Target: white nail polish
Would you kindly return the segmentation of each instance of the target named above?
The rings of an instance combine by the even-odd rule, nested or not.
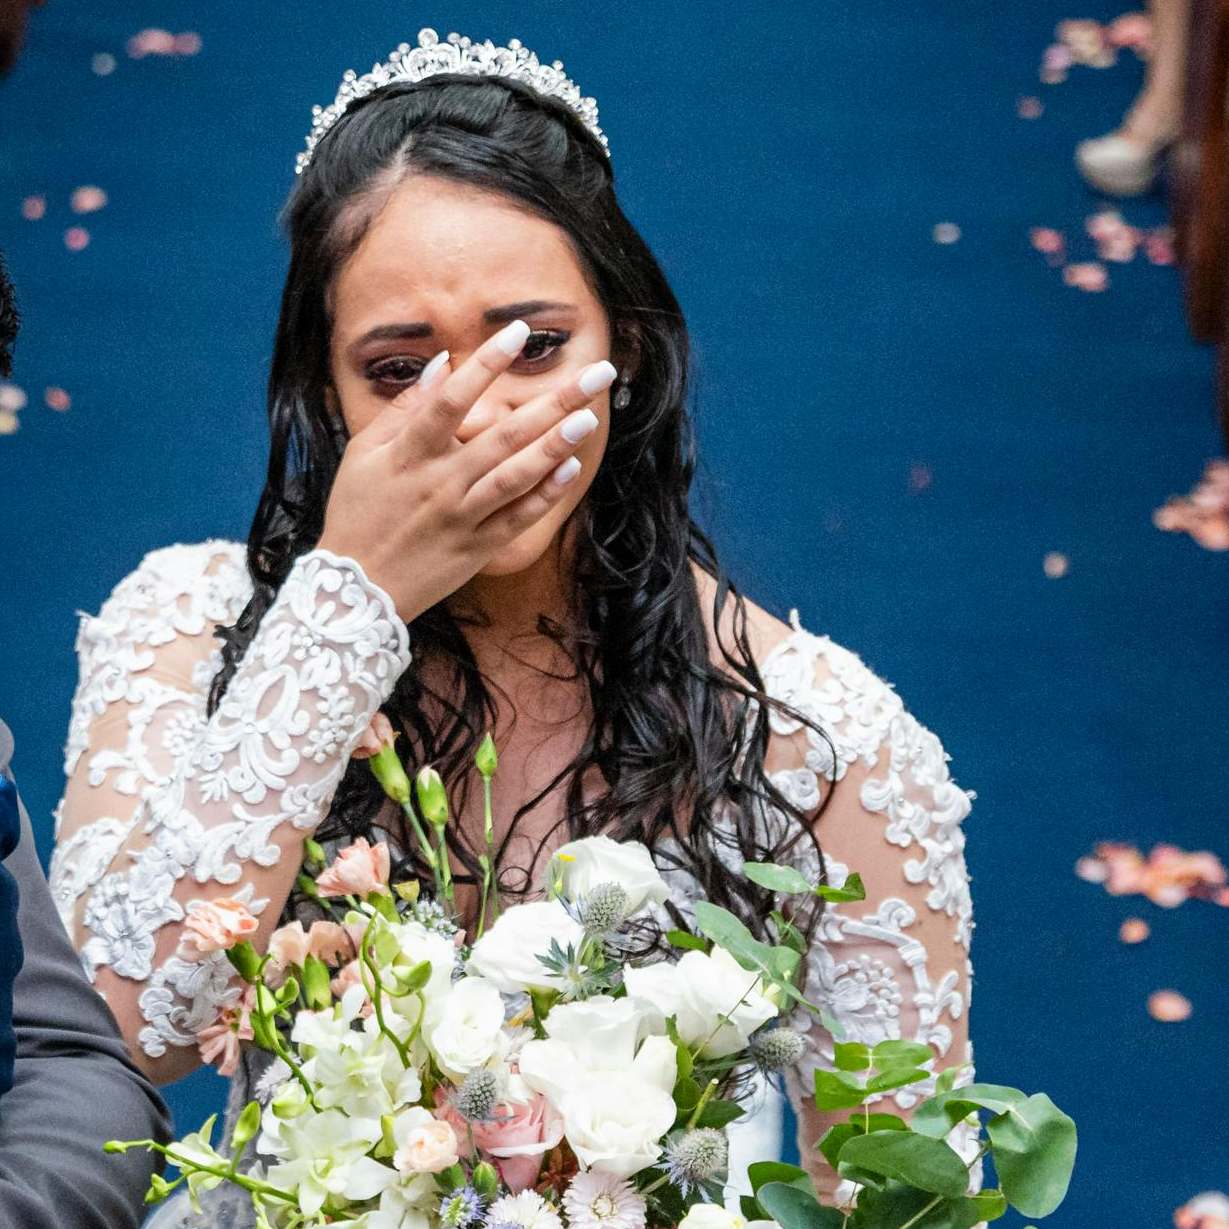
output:
[[[575,457],[569,457],[554,470],[552,477],[555,483],[562,486],[572,481],[579,473],[581,469],[581,462]]]
[[[443,350],[435,355],[425,366],[419,376],[418,385],[420,389],[427,389],[438,380],[439,373],[449,359],[449,350]]]
[[[524,320],[515,320],[494,336],[494,343],[502,352],[510,356],[514,356],[520,352],[531,331],[530,327]]]
[[[571,414],[561,423],[560,432],[563,438],[570,444],[578,444],[595,430],[598,424],[598,418],[590,409],[584,408]]]
[[[587,395],[592,395],[610,386],[616,378],[617,372],[614,366],[606,360],[602,360],[587,367],[581,374],[578,381],[579,388]]]

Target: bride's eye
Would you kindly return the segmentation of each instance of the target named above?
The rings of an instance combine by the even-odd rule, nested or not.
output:
[[[365,370],[366,378],[392,395],[415,383],[426,364],[425,360],[407,356],[392,356],[369,363]],[[511,370],[532,371],[540,370],[558,357],[560,351],[570,338],[570,332],[563,330],[538,330],[530,334]]]

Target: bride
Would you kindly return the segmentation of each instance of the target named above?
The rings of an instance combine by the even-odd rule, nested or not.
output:
[[[52,878],[57,900],[86,966],[144,1069],[159,1082],[180,1078],[220,1048],[238,989],[223,955],[193,956],[187,920],[203,901],[239,897],[260,915],[259,946],[285,916],[310,907],[295,890],[308,836],[338,847],[359,836],[387,840],[412,875],[414,847],[354,751],[378,710],[393,722],[408,765],[435,764],[450,785],[456,821],[449,834],[457,882],[473,884],[483,841],[481,807],[468,789],[473,751],[489,727],[497,744],[499,883],[506,900],[534,891],[551,850],[569,838],[599,832],[647,843],[675,886],[678,911],[702,895],[733,910],[762,936],[773,897],[732,873],[745,860],[790,861],[838,883],[850,869],[862,873],[869,896],[802,920],[813,939],[807,987],[856,1040],[918,1039],[972,1079],[967,1023],[971,907],[960,826],[972,797],[951,781],[941,743],[850,650],[768,613],[739,594],[687,510],[695,450],[687,409],[689,335],[661,268],[620,208],[595,103],[515,41],[504,50],[426,31],[365,78],[347,74],[334,105],[318,110],[285,216],[292,249],[269,379],[270,461],[247,544],[218,540],[153,550],[79,629],[80,680],[72,710]],[[813,1146],[829,1123],[808,1103],[814,1067],[831,1064],[831,1039],[816,1023],[786,1079],[803,1160],[828,1196],[847,1194]],[[182,1202],[164,1208],[159,1224],[246,1224],[220,1191],[198,1221]],[[735,1145],[743,1164],[780,1144],[747,1136],[780,1120],[772,1090]],[[247,1050],[233,1063],[232,1110],[260,1091],[261,1053]],[[907,1114],[924,1085],[884,1095],[879,1108]]]

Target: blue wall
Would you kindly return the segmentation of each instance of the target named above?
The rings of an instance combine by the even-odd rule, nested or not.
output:
[[[698,348],[699,420],[707,471],[702,509],[735,573],[758,601],[856,649],[945,740],[958,781],[980,795],[967,829],[978,922],[973,1027],[981,1078],[1048,1090],[1082,1125],[1080,1171],[1056,1226],[1168,1224],[1175,1205],[1226,1180],[1226,914],[1200,902],[1169,912],[1111,897],[1072,876],[1072,862],[1102,838],[1229,851],[1225,838],[1226,560],[1150,527],[1151,507],[1190,484],[1215,446],[1209,357],[1185,337],[1175,272],[1139,264],[1117,270],[1105,296],[1071,291],[1027,246],[1030,225],[1078,228],[1094,203],[1069,168],[1073,140],[1109,128],[1139,81],[1134,61],[1042,90],[1036,61],[1064,7],[1050,0],[974,12],[966,2],[781,5],[778,18],[732,3],[577,5],[550,3],[205,5],[117,0],[103,7],[54,3],[35,15],[28,55],[0,92],[0,235],[27,317],[15,379],[32,394],[17,434],[0,439],[4,600],[0,607],[0,709],[17,734],[19,778],[47,850],[72,686],[74,610],[95,610],[115,582],[155,545],[245,533],[263,467],[262,391],[285,254],[274,224],[314,102],[330,101],[341,69],[366,66],[425,23],[503,42],[514,35],[566,67],[599,101],[625,207],[661,258],[689,315]],[[125,39],[149,25],[201,32],[204,50],[193,58],[126,58]],[[185,1130],[207,1112],[219,1085],[206,1073],[172,1091]],[[1143,1010],[1149,990],[1177,987],[1195,1004],[1190,1021],[1163,1026]],[[111,203],[82,220],[67,210],[77,184],[105,187]],[[1153,939],[1129,949],[1115,935],[1128,912],[1152,921]],[[1027,123],[1014,114],[1017,94],[1043,93],[1046,115]],[[44,386],[63,385],[74,401],[63,415],[41,405]],[[84,252],[67,252],[62,231],[80,221],[93,235]],[[47,196],[47,217],[24,222],[19,201],[30,192]],[[942,220],[960,224],[961,242],[939,247],[930,232]],[[1068,554],[1070,575],[1046,580],[1045,552]],[[911,494],[912,466],[929,466],[931,486]],[[1140,225],[1162,220],[1156,202],[1130,211]],[[117,55],[110,76],[90,70],[95,52]]]

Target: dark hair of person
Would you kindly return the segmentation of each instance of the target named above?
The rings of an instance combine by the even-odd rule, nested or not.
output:
[[[8,378],[12,372],[12,351],[19,331],[20,319],[16,303],[15,292],[7,271],[2,254],[0,254],[0,377]]]
[[[767,695],[749,646],[745,602],[718,565],[713,546],[688,512],[696,455],[687,411],[689,338],[679,305],[656,259],[616,203],[611,166],[599,143],[567,106],[514,81],[450,74],[388,85],[353,104],[318,144],[283,213],[292,248],[268,384],[271,448],[266,480],[247,544],[254,595],[234,626],[220,629],[223,663],[210,692],[210,710],[216,709],[258,624],[298,556],[315,547],[346,438],[345,426],[327,404],[331,281],[390,192],[408,174],[425,174],[499,194],[564,230],[610,322],[615,359],[636,354],[630,404],[613,412],[607,450],[585,498],[573,514],[575,603],[567,624],[542,619],[539,629],[565,647],[590,698],[591,720],[578,757],[535,797],[522,801],[512,827],[546,795],[564,786],[566,839],[597,834],[645,842],[666,870],[674,863],[694,875],[708,899],[735,912],[756,934],[765,935],[774,896],[735,873],[744,860],[824,863],[810,824],[764,771],[771,710],[783,711],[826,737],[815,723]],[[409,625],[414,660],[442,662],[453,684],[433,692],[414,666],[400,679],[384,710],[404,735],[396,744],[411,772],[428,763],[440,770],[457,814],[476,778],[472,756],[495,714],[489,681],[481,675],[458,619],[441,602]],[[319,840],[373,835],[384,801],[364,762],[353,761],[340,784]],[[717,638],[725,669],[715,666],[691,564],[715,577],[714,614],[734,602],[732,629]],[[476,877],[477,854],[454,823],[448,835],[456,859]],[[527,870],[500,865],[501,890],[515,895],[532,889]],[[400,873],[427,873],[413,858],[413,842],[393,832],[407,856]],[[587,802],[581,776],[597,769],[605,789]],[[809,934],[823,907],[815,898],[798,923]],[[789,824],[754,822],[767,806],[789,818]]]

